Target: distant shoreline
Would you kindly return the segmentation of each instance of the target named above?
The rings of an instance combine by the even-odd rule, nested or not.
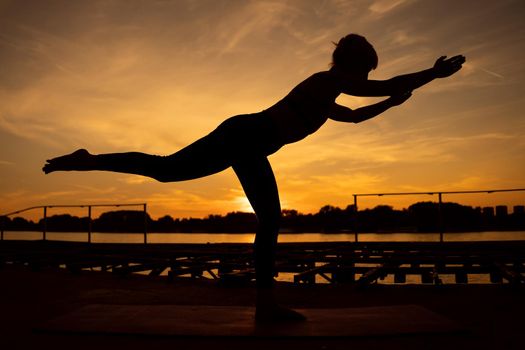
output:
[[[393,233],[438,233],[443,232],[456,233],[496,231],[516,231],[525,230],[525,206],[515,206],[513,212],[509,214],[507,206],[476,208],[452,202],[437,203],[433,202],[418,202],[403,210],[395,210],[392,206],[380,205],[374,208],[356,211],[354,206],[350,205],[343,209],[329,205],[322,207],[316,214],[302,214],[295,210],[283,210],[280,223],[281,233],[298,234],[306,233],[351,234],[355,231],[366,233],[388,234]],[[146,211],[128,210],[103,212],[98,218],[72,216],[68,214],[45,216],[36,222],[19,217],[12,218],[5,216],[0,217],[0,228],[4,231],[95,232],[108,233],[141,233],[145,231],[153,233],[202,233],[213,234],[217,233],[242,234],[251,233],[257,231],[257,218],[254,213],[234,212],[223,215],[210,215],[202,219],[192,218],[174,219],[169,215],[153,220]]]
[[[233,235],[256,234],[254,231],[242,231],[225,232],[209,231],[177,232],[179,231],[169,232],[147,231],[147,234],[179,234],[190,235],[192,234]],[[440,231],[410,231],[397,230],[393,231],[358,231],[358,235],[365,234],[388,235],[399,234],[412,234],[416,235],[421,234],[440,234]],[[309,234],[332,235],[352,235],[356,232],[350,231],[329,231],[325,232],[319,231],[280,231],[279,234],[296,235]],[[486,230],[450,231],[444,231],[445,234],[461,234],[484,233],[504,232],[509,233],[513,232],[520,233],[525,231],[522,229],[501,229]],[[92,234],[120,234],[141,235],[145,232],[137,231],[91,231]],[[47,230],[46,233],[67,234],[87,234],[89,231],[75,231],[69,230],[65,231]],[[14,233],[18,232],[23,233],[32,233],[41,234],[43,230],[4,230],[4,233]]]

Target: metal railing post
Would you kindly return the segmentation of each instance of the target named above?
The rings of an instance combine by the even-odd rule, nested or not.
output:
[[[402,192],[380,193],[367,193],[353,194],[354,200],[355,218],[357,218],[357,214],[358,210],[357,205],[357,196],[392,196],[415,195],[438,195],[438,212],[439,238],[439,242],[444,242],[444,235],[446,231],[445,222],[443,203],[443,198],[442,198],[444,194],[449,195],[483,193],[491,194],[491,193],[514,192],[525,192],[525,188],[515,188],[513,189],[505,189],[483,190],[450,191],[430,192]],[[355,227],[354,228],[355,240],[358,241],[357,225],[358,224],[354,223]]]
[[[439,219],[440,239],[441,244],[444,240],[444,230],[442,202],[442,194],[440,191],[438,194],[438,211]]]
[[[354,200],[354,230],[355,242],[358,242],[358,230],[357,226],[358,216],[357,199],[357,195],[353,194]]]
[[[91,243],[92,227],[92,208],[90,204],[88,207],[88,243]]]
[[[147,244],[147,204],[145,203],[143,204],[144,212],[144,244]]]
[[[47,222],[47,206],[44,206],[43,211],[43,238],[44,242],[46,240]]]
[[[90,243],[92,239],[92,207],[110,207],[133,206],[143,206],[144,214],[144,242],[147,243],[147,203],[130,203],[128,204],[101,204],[79,205],[56,205],[36,206],[30,207],[20,210],[15,211],[0,215],[0,240],[4,240],[4,234],[5,224],[9,216],[17,214],[31,210],[39,209],[43,209],[42,230],[42,240],[47,240],[47,208],[81,208],[88,207],[88,243]]]

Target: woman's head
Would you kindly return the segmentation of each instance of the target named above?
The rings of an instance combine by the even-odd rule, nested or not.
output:
[[[332,66],[341,70],[351,72],[361,72],[366,70],[367,73],[377,67],[378,63],[378,57],[376,52],[372,45],[362,36],[355,34],[350,34],[340,39],[338,43],[334,43],[336,47],[332,55]]]

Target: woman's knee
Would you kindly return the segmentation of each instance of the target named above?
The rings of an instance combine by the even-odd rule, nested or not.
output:
[[[279,230],[280,226],[281,219],[281,215],[280,211],[276,211],[271,215],[265,215],[262,217],[258,217],[258,225],[259,231],[263,231],[268,232],[272,234],[277,234]]]
[[[150,167],[151,171],[150,177],[162,183],[173,182],[175,178],[170,170],[171,169],[170,165],[169,156],[156,156],[151,160],[152,163]]]

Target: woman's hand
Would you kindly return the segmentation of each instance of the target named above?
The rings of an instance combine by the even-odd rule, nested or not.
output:
[[[392,106],[397,106],[403,103],[411,97],[412,93],[411,91],[407,91],[407,92],[397,95],[392,96],[389,98],[388,99],[389,104]]]
[[[462,68],[462,64],[465,63],[466,59],[463,55],[458,55],[447,59],[445,58],[448,56],[442,56],[436,60],[435,65],[434,63],[433,69],[435,73],[437,78],[442,78],[447,77],[452,75],[458,71]]]

